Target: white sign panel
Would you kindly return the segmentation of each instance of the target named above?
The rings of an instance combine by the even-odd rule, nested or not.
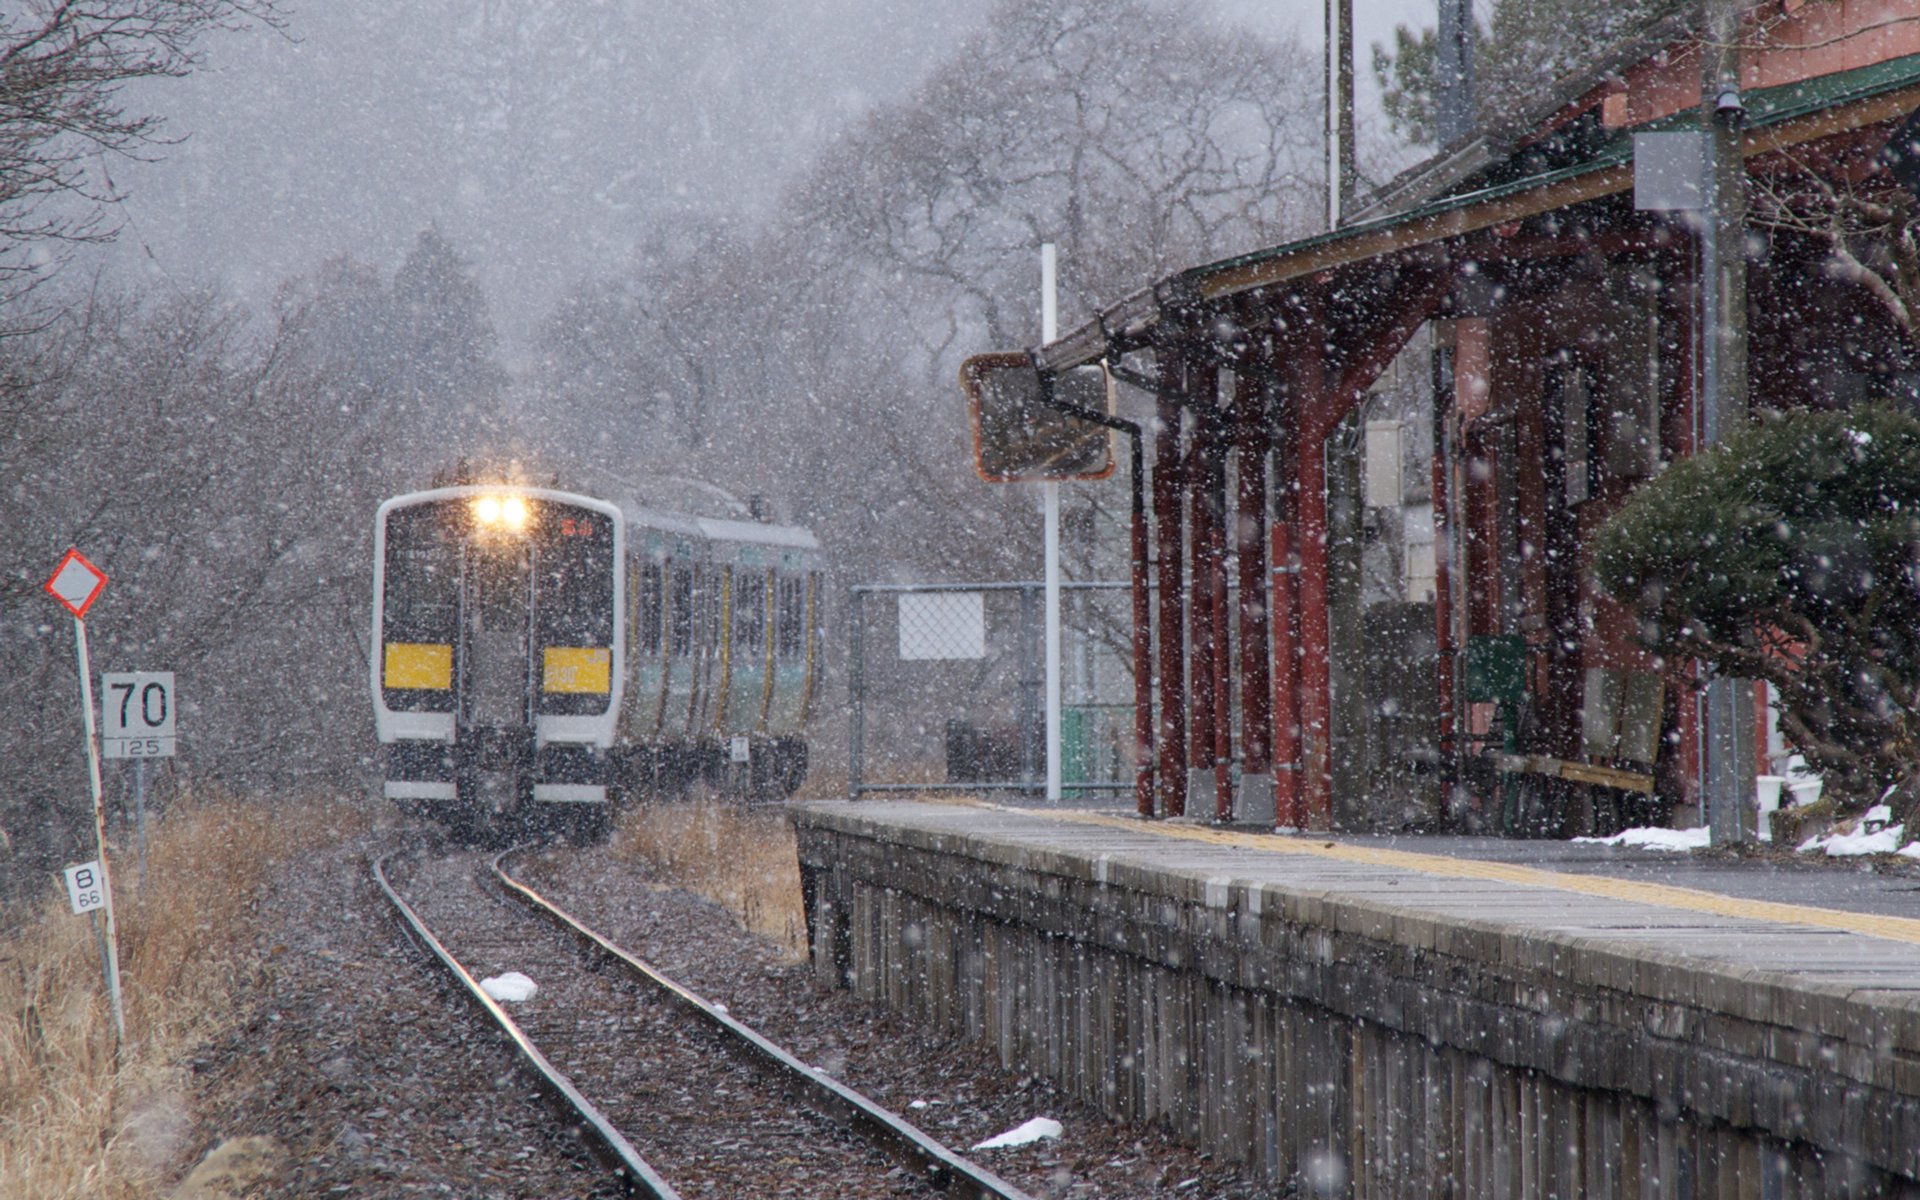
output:
[[[105,907],[105,888],[98,860],[66,868],[64,873],[73,912],[81,914]]]
[[[945,592],[941,593],[903,593],[898,598],[899,656],[903,660],[979,659],[986,657],[984,594],[979,592]]]
[[[1704,207],[1703,188],[1706,148],[1705,134],[1699,131],[1640,133],[1634,135],[1634,165],[1635,209],[1651,211],[1699,211]]]
[[[108,758],[138,758],[171,757],[175,752],[175,693],[173,672],[135,672],[131,673],[103,673],[102,678],[102,743],[104,756]]]
[[[84,619],[88,610],[103,591],[107,581],[107,576],[76,549],[70,549],[57,566],[53,576],[49,578],[44,586],[49,593],[77,619]]]

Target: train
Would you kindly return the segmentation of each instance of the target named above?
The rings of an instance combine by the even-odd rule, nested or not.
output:
[[[807,772],[806,728],[822,675],[820,542],[807,529],[763,520],[686,516],[551,488],[501,484],[460,484],[394,496],[377,507],[374,532],[371,688],[387,798],[474,842],[545,830],[586,842],[605,838],[620,807],[636,796],[683,789],[698,780],[747,798],[783,799],[798,789]]]

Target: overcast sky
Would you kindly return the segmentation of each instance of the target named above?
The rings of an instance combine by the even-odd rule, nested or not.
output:
[[[758,216],[822,140],[876,103],[900,97],[983,21],[991,0],[707,0],[695,5],[636,0],[297,0],[286,36],[260,30],[217,40],[194,78],[159,86],[152,101],[183,140],[150,164],[108,163],[116,182],[133,192],[115,262],[166,286],[218,279],[259,305],[280,281],[340,252],[391,269],[430,222],[449,234],[480,269],[508,344],[523,345],[535,320],[569,279],[614,269],[681,214]],[[1324,0],[1203,0],[1223,20],[1319,46]],[[1401,20],[1431,21],[1432,0],[1358,0],[1355,37],[1364,116],[1372,89],[1368,47]]]

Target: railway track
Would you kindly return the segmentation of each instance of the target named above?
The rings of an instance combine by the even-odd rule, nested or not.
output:
[[[374,876],[410,930],[516,1049],[577,1137],[634,1191],[647,1196],[846,1197],[950,1196],[1026,1200],[1024,1193],[933,1140],[901,1118],[788,1054],[713,1005],[592,930],[510,875],[499,857],[394,855],[375,863]],[[540,985],[531,1000],[508,1007],[484,995],[478,980],[506,970],[518,970]]]

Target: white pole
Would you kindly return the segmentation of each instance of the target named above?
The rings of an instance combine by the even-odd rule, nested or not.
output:
[[[1045,711],[1047,764],[1046,800],[1056,802],[1062,798],[1061,730],[1061,580],[1059,534],[1059,483],[1049,480],[1043,484],[1044,517]],[[1042,342],[1051,343],[1057,336],[1057,281],[1055,244],[1045,243],[1041,248],[1042,296]]]
[[[84,621],[75,616],[76,654],[83,698],[83,711],[95,824],[96,842],[104,903],[107,948],[106,973],[116,1037],[116,1047],[125,1042],[125,1025],[117,950],[117,931],[108,852],[105,843],[105,816],[100,758],[94,712],[94,697],[91,682],[90,657]]]

